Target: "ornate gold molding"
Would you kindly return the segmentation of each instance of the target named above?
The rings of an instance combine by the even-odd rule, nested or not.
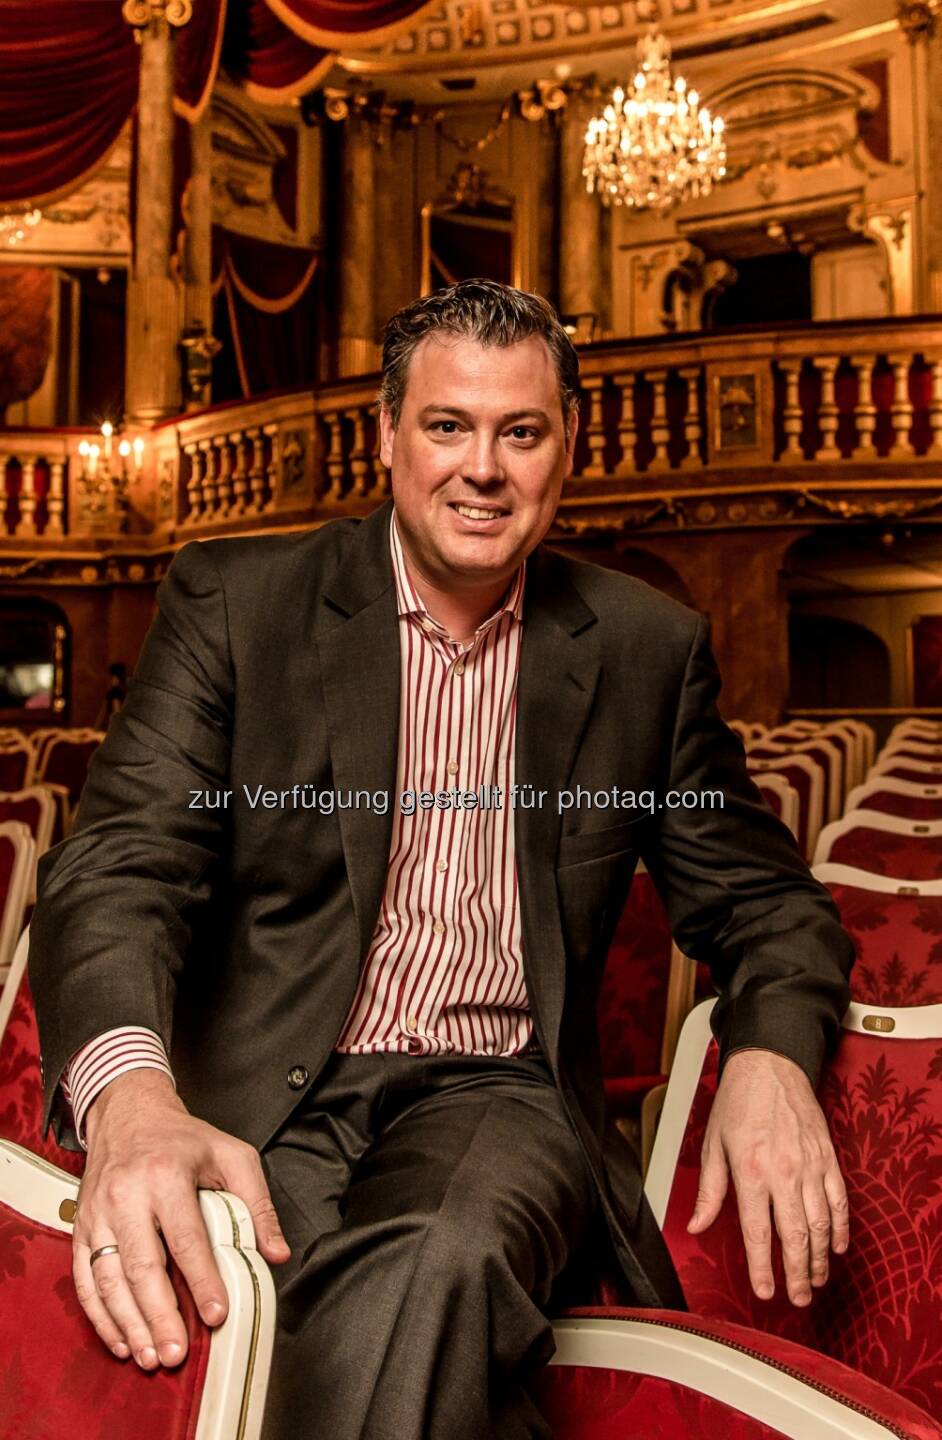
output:
[[[939,9],[940,0],[897,0],[899,26],[910,42],[914,44],[924,38],[928,38],[934,33],[936,17]]]
[[[188,23],[192,17],[193,9],[192,0],[124,0],[122,11],[123,18],[135,28],[136,38],[140,41],[142,31],[151,27],[156,29],[165,24],[176,29]]]

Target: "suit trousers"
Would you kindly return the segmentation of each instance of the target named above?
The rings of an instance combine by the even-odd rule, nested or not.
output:
[[[552,1431],[527,1394],[526,1381],[554,1352],[546,1311],[568,1261],[589,1235],[598,1204],[594,1181],[549,1069],[539,1052],[507,1057],[334,1052],[311,1091],[263,1152],[263,1163],[292,1258],[276,1270],[278,1321],[263,1440],[547,1440]]]

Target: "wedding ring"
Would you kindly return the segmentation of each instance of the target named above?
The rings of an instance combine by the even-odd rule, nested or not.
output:
[[[93,1251],[90,1256],[89,1261],[90,1267],[99,1259],[104,1256],[118,1253],[119,1247],[113,1243],[99,1248]]]

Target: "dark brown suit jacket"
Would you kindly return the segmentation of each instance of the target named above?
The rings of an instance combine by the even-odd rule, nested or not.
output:
[[[262,1148],[298,1103],[297,1066],[315,1080],[340,1033],[374,929],[384,887],[395,796],[400,674],[398,623],[389,549],[389,502],[363,522],[345,518],[304,534],[195,543],[180,551],[158,593],[159,611],[145,643],[127,701],[91,765],[74,835],[42,858],[30,958],[44,1060],[47,1114],[67,1144],[72,1138],[56,1084],[68,1060],[87,1040],[110,1027],[139,1023],[163,1036],[183,1098],[196,1114]],[[680,1304],[671,1265],[648,1238],[639,1246],[641,1176],[606,1127],[595,1020],[597,992],[609,944],[639,857],[643,857],[667,903],[677,942],[689,956],[708,961],[721,994],[714,1017],[724,1056],[743,1045],[770,1047],[798,1061],[814,1082],[847,1003],[852,949],[829,900],[746,775],[741,743],[721,722],[715,704],[719,681],[702,618],[639,581],[538,548],[528,560],[518,690],[516,780],[548,792],[544,807],[514,811],[526,981],[535,1027],[595,1176],[616,1251],[641,1303]],[[577,809],[558,814],[557,792],[580,785],[589,790],[721,790],[725,807],[644,811]],[[388,812],[250,808],[241,788],[289,789],[388,791]],[[233,791],[227,809],[190,808],[191,791]]]

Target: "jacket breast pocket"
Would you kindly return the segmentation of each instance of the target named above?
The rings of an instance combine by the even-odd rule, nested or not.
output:
[[[561,835],[558,847],[556,867],[558,869],[602,859],[624,852],[633,852],[637,850],[642,834],[642,827],[647,817],[635,817],[601,828],[585,830]]]

